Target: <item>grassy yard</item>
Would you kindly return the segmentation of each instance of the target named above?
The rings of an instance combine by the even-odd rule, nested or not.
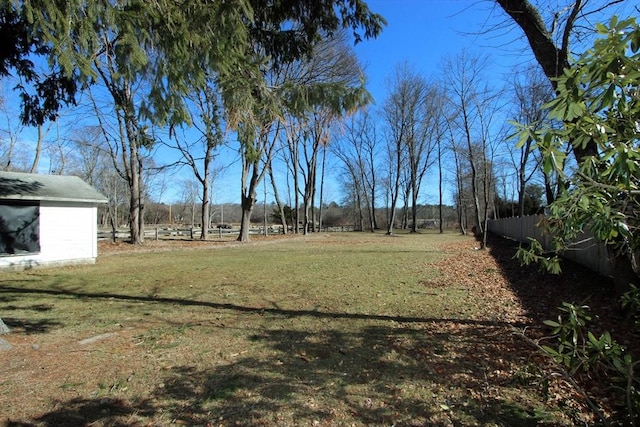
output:
[[[7,426],[242,425],[279,426],[424,426],[508,426],[573,425],[583,409],[579,401],[562,393],[562,385],[543,377],[539,358],[514,332],[537,322],[508,283],[507,275],[487,251],[476,251],[473,239],[452,234],[410,234],[388,237],[381,234],[339,233],[254,242],[152,251],[129,251],[102,255],[96,265],[6,273],[0,275],[0,315],[13,331],[2,337],[14,347],[0,352],[0,422]]]

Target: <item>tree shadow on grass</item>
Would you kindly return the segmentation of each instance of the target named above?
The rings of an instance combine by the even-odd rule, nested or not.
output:
[[[35,334],[46,333],[52,329],[63,325],[60,322],[49,319],[34,320],[9,317],[1,317],[5,323],[14,333]]]
[[[9,328],[15,332],[21,332],[27,334],[43,333],[48,331],[53,328],[61,325],[61,323],[52,319],[43,319],[37,320],[3,316],[2,319]],[[2,312],[23,311],[29,311],[37,313],[43,313],[51,311],[53,309],[53,305],[49,304],[34,304],[26,306],[7,305],[2,307]]]
[[[44,294],[90,300],[118,300],[126,302],[144,302],[167,305],[198,306],[219,310],[278,318],[279,329],[254,329],[246,345],[254,345],[262,350],[238,354],[205,368],[201,366],[177,365],[159,373],[159,379],[147,396],[134,396],[127,399],[101,397],[60,401],[53,410],[26,422],[9,419],[6,426],[149,425],[179,424],[186,425],[372,425],[421,426],[482,425],[488,423],[499,425],[563,425],[564,417],[545,399],[543,387],[533,379],[523,379],[522,367],[533,362],[531,350],[512,333],[513,323],[487,320],[435,318],[255,307],[216,302],[111,293],[91,293],[76,289],[36,289],[0,285],[0,294],[24,296]],[[327,326],[311,333],[295,327],[296,321],[301,316],[322,322]],[[532,310],[540,307],[530,300]]]
[[[544,425],[545,417],[550,416],[530,401],[522,398],[523,390],[530,386],[529,392],[536,394],[535,386],[523,384],[509,374],[513,367],[522,363],[523,344],[500,326],[457,324],[453,322],[446,325],[436,324],[381,326],[369,326],[354,332],[333,329],[312,333],[295,329],[267,330],[257,332],[249,338],[258,345],[266,345],[270,352],[264,358],[248,357],[208,370],[197,370],[178,366],[169,372],[162,387],[157,389],[153,400],[157,402],[174,401],[188,402],[188,410],[173,415],[185,424],[201,424],[216,418],[229,424],[274,425],[331,425],[341,424],[415,426],[477,425],[509,419],[509,425]],[[558,425],[558,419],[554,419],[552,425]]]
[[[537,337],[548,332],[542,321],[546,319],[556,319],[559,313],[558,308],[565,302],[589,306],[593,318],[590,327],[594,333],[600,333],[606,330],[611,331],[616,339],[630,349],[640,350],[637,338],[633,333],[633,325],[623,314],[615,297],[614,285],[611,279],[598,274],[569,260],[562,260],[562,274],[554,275],[540,271],[537,265],[523,266],[514,257],[519,246],[518,242],[493,235],[489,241],[490,254],[500,266],[500,272],[506,279],[530,318],[535,319],[537,323],[529,328]]]
[[[293,318],[290,324],[276,329],[257,329],[248,338],[248,343],[261,349],[231,356],[223,363],[206,368],[191,366],[174,366],[165,370],[149,396],[139,396],[126,401],[113,398],[75,399],[59,402],[56,409],[33,420],[34,426],[99,425],[119,426],[130,425],[270,425],[277,426],[318,425],[375,425],[420,426],[482,425],[486,424],[527,426],[562,425],[542,403],[543,399],[526,400],[539,392],[536,385],[523,383],[512,372],[524,362],[526,350],[521,341],[511,335],[505,325],[450,321],[413,323],[376,322],[353,330],[331,327],[313,333],[298,329]],[[6,425],[15,427],[29,424],[12,421]]]
[[[86,426],[99,425],[107,425],[113,427],[122,427],[131,426],[131,418],[134,414],[145,415],[152,415],[156,409],[147,406],[145,401],[131,405],[126,401],[118,399],[88,399],[76,398],[68,401],[56,403],[58,408],[35,419],[31,422],[15,421],[10,420],[3,424],[7,427],[55,426],[64,427]]]

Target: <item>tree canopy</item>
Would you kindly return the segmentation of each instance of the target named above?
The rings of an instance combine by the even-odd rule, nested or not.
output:
[[[142,109],[159,120],[181,121],[188,119],[179,97],[195,85],[203,84],[212,72],[217,75],[228,105],[244,111],[264,86],[262,67],[267,57],[273,65],[308,56],[322,35],[330,34],[342,28],[351,28],[357,41],[378,35],[386,23],[382,17],[370,11],[366,3],[360,0],[286,0],[273,3],[267,0],[238,0],[227,2],[211,2],[201,1],[179,2],[164,0],[153,2],[136,1],[120,2],[28,0],[20,2],[4,1],[0,7],[0,32],[3,36],[3,46],[0,50],[0,77],[13,73],[25,83],[19,86],[23,102],[22,121],[35,126],[53,117],[64,104],[74,103],[77,91],[95,78],[92,60],[104,48],[103,35],[94,28],[109,28],[118,40],[117,64],[122,73],[145,73],[153,76],[153,84],[149,86],[148,107]],[[46,62],[45,72],[39,73],[38,61]]]

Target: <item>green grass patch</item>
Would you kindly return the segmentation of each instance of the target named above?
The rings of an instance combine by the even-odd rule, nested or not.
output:
[[[0,287],[1,315],[14,331],[8,338],[21,337],[14,352],[4,353],[0,374],[4,379],[0,403],[8,412],[9,419],[43,425],[78,419],[93,425],[163,425],[171,423],[225,425],[523,425],[539,421],[564,422],[535,386],[524,385],[508,372],[521,355],[507,353],[514,341],[503,338],[508,325],[490,323],[480,308],[483,295],[458,283],[435,287],[426,286],[442,274],[432,264],[446,258],[445,245],[460,242],[473,247],[473,240],[452,234],[403,234],[388,238],[382,234],[348,233],[321,235],[218,248],[120,254],[101,257],[95,266],[3,273]],[[24,406],[17,398],[30,389],[35,404]]]

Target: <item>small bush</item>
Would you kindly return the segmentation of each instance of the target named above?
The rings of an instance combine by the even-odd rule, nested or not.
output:
[[[639,421],[640,403],[640,379],[635,372],[638,362],[633,360],[632,355],[627,353],[624,347],[611,338],[609,332],[605,332],[598,337],[588,330],[588,325],[591,320],[588,306],[578,306],[565,302],[558,308],[561,312],[556,320],[547,320],[543,322],[552,329],[552,336],[555,340],[557,346],[542,345],[542,349],[566,369],[569,375],[573,376],[585,373],[597,380],[610,391],[610,396],[618,400],[614,403],[622,408],[620,416],[616,421],[626,425],[635,425]],[[634,294],[626,294],[626,306],[640,307],[637,288]]]

